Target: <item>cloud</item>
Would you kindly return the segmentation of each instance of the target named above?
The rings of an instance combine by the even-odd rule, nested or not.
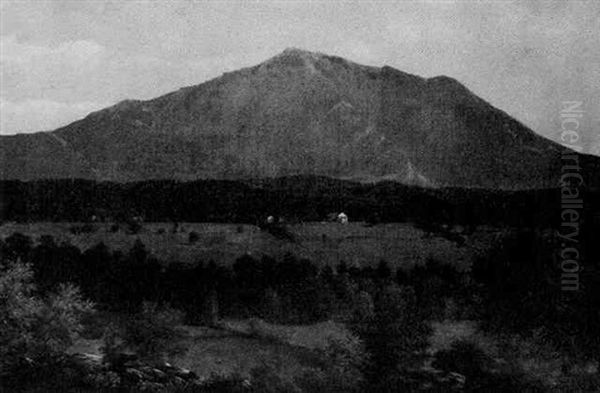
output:
[[[80,118],[107,105],[104,103],[88,102],[72,103],[64,103],[47,100],[28,100],[15,102],[0,98],[0,134],[5,135],[20,133],[26,133],[50,130],[67,124],[74,119]]]
[[[93,41],[83,40],[67,41],[54,46],[36,45],[18,41],[15,35],[0,37],[0,76],[2,88],[2,95],[16,101],[27,99],[49,99],[47,95],[59,86],[70,88],[85,81],[84,77],[97,69],[101,63],[106,51],[103,46]],[[74,97],[73,101],[80,101]],[[68,101],[63,97],[62,101]]]
[[[102,53],[104,49],[103,46],[93,41],[83,40],[64,42],[54,47],[29,44],[19,42],[15,35],[0,37],[0,51],[2,63],[23,65],[27,65],[32,63],[41,61],[46,62],[56,62],[58,61],[72,65],[79,66],[96,57]]]

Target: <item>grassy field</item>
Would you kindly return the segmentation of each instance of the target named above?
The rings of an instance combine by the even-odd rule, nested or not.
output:
[[[276,369],[279,375],[289,377],[300,376],[302,372],[320,362],[318,350],[322,350],[333,340],[343,340],[351,334],[343,324],[328,321],[307,325],[281,325],[268,323],[255,319],[227,320],[220,321],[220,328],[201,326],[183,326],[187,333],[185,352],[168,360],[173,364],[193,371],[201,378],[206,379],[215,374],[223,376],[235,374],[247,377],[251,370],[266,364]],[[449,349],[452,343],[462,341],[473,343],[494,361],[498,369],[508,373],[522,373],[532,380],[542,381],[547,387],[556,386],[564,375],[564,364],[568,364],[572,368],[580,368],[575,374],[585,376],[585,364],[572,364],[563,359],[547,345],[540,341],[532,338],[525,338],[517,335],[493,336],[480,331],[478,321],[466,320],[431,321],[432,332],[426,353],[430,356],[434,356],[436,352]],[[69,352],[101,356],[102,341],[98,339],[79,339]]]
[[[265,364],[277,367],[282,375],[298,375],[307,367],[315,366],[319,355],[313,350],[325,348],[331,338],[339,338],[349,334],[343,325],[329,321],[310,325],[275,325],[252,319],[250,320],[222,320],[220,329],[202,326],[183,326],[187,333],[185,352],[170,359],[174,365],[194,371],[200,378],[208,378],[214,374],[226,376],[236,373],[246,377],[252,369]],[[102,340],[80,338],[70,349],[70,353],[84,353],[101,356]]]
[[[110,232],[110,224],[93,224],[91,232],[74,234],[70,229],[81,224],[40,222],[30,224],[6,223],[0,227],[0,236],[4,238],[15,232],[26,234],[36,240],[43,235],[52,235],[58,242],[67,241],[83,250],[87,249],[102,241],[111,249],[128,250],[137,238],[141,240],[153,255],[163,261],[191,263],[212,260],[221,264],[232,264],[237,258],[246,253],[259,258],[264,255],[279,258],[289,252],[298,257],[307,258],[320,265],[328,264],[334,266],[343,260],[349,265],[375,265],[382,259],[396,267],[407,267],[425,262],[428,257],[451,263],[459,268],[469,266],[474,256],[488,247],[493,241],[495,230],[480,230],[467,237],[466,243],[461,246],[442,237],[426,236],[424,232],[407,223],[398,223],[367,226],[362,223],[337,224],[317,222],[294,224],[287,227],[294,240],[281,240],[253,225],[205,223],[182,223],[174,234],[172,223],[145,223],[138,234],[132,234],[123,229],[116,232]],[[198,240],[190,243],[188,235],[192,232],[198,233]]]

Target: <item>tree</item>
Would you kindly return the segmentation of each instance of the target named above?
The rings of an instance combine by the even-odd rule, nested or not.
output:
[[[380,260],[376,270],[376,275],[379,280],[384,281],[388,280],[391,276],[392,272],[389,266],[385,260]]]
[[[377,298],[375,304],[375,316],[362,327],[361,335],[371,356],[371,362],[366,370],[366,375],[371,391],[382,392],[401,390],[403,374],[419,364],[420,353],[426,346],[430,328],[426,321],[422,319],[418,312],[416,296],[412,287],[406,286],[402,287],[392,284],[383,289]]]
[[[24,261],[28,261],[29,256],[32,250],[33,244],[32,239],[28,236],[22,234],[18,232],[16,232],[11,235],[5,239],[5,243],[4,250],[5,256],[11,260],[15,260],[20,259]]]
[[[367,291],[362,291],[358,293],[354,307],[353,317],[353,321],[356,323],[362,324],[370,322],[375,315],[375,309],[372,297]]]
[[[144,302],[141,311],[125,322],[120,333],[124,346],[133,349],[140,358],[150,363],[159,363],[165,361],[167,357],[174,355],[183,351],[185,347],[183,346],[186,336],[184,330],[180,327],[183,317],[181,313],[173,309],[165,307],[160,307],[154,303]]]
[[[362,387],[364,382],[364,377],[361,371],[368,358],[360,339],[354,335],[349,333],[342,333],[329,338],[325,347],[316,351],[324,361],[319,369],[309,368],[300,379],[299,384],[305,392],[318,392],[349,393],[362,391]]]
[[[81,320],[84,315],[92,311],[93,306],[90,302],[83,300],[77,288],[70,285],[61,285],[56,292],[44,298],[39,297],[33,279],[33,272],[29,265],[19,262],[0,261],[0,323],[2,327],[0,331],[0,376],[14,376],[23,362],[41,365],[56,361],[72,344],[82,329]]]
[[[199,234],[197,232],[193,231],[191,231],[188,236],[188,242],[191,244],[193,244],[197,242],[200,238]]]

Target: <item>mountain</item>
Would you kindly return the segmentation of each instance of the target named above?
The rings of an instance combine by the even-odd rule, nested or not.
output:
[[[493,107],[453,79],[444,76],[426,79],[391,68],[360,65],[341,58],[295,49],[288,50],[258,65],[225,74],[218,78],[147,101],[124,101],[52,132],[0,137],[1,179],[78,178],[124,182],[151,179],[250,179],[297,175],[315,175],[362,181],[390,180],[430,187],[450,186],[510,189],[552,187],[558,185],[563,147],[538,135],[505,113]],[[598,158],[581,155],[579,161],[595,183],[600,166]]]

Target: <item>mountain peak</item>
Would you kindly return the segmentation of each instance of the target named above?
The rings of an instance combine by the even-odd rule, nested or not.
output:
[[[313,55],[317,54],[316,52],[312,52],[307,50],[295,47],[286,47],[281,54],[283,55],[288,54],[304,54],[304,55],[308,54]]]
[[[259,65],[259,67],[265,69],[278,68],[295,68],[299,69],[303,68],[313,73],[317,72],[315,66],[324,56],[323,54],[293,47],[288,47],[278,54]]]
[[[305,60],[317,60],[325,55],[324,54],[316,52],[309,51],[304,49],[293,47],[286,48],[280,53],[271,59],[286,58],[297,58]]]
[[[23,135],[11,138],[0,137],[0,179],[24,179],[78,177],[118,181],[134,181],[150,179],[243,179],[298,175],[316,175],[373,181],[389,179],[426,186],[509,188],[546,187],[557,183],[560,172],[560,147],[536,135],[518,122],[471,93],[455,79],[442,76],[427,79],[388,67],[375,67],[358,64],[344,58],[292,47],[258,65],[229,73],[218,78],[146,101],[125,101],[62,128],[51,134]],[[61,140],[68,142],[68,150],[62,145]]]

